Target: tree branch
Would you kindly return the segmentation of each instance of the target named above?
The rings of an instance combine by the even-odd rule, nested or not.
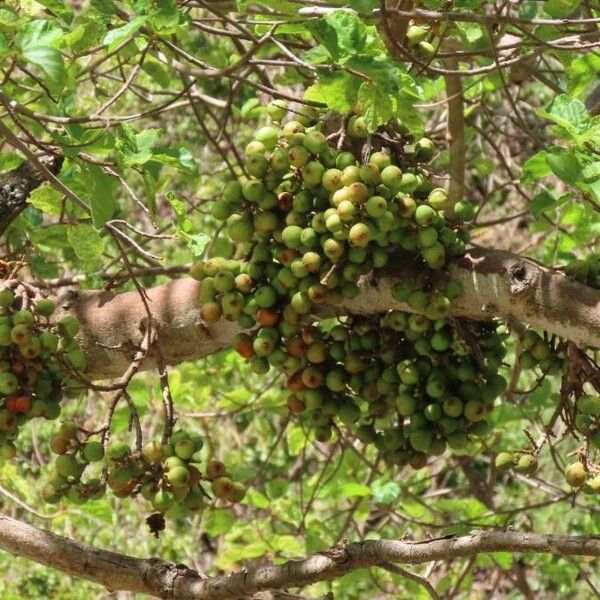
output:
[[[27,206],[27,199],[32,190],[39,186],[43,179],[38,169],[29,162],[25,162],[21,166],[10,173],[0,182],[0,236],[4,233],[10,224]],[[39,161],[52,173],[56,174],[60,171],[63,161],[62,157],[48,155],[39,157]]]
[[[463,199],[465,187],[465,169],[466,159],[465,130],[462,81],[460,77],[450,74],[444,76],[447,100],[447,135],[449,143],[450,162],[449,169],[449,194],[450,208],[448,212],[452,215],[454,205]],[[459,66],[458,59],[453,57],[445,60],[446,67],[450,70],[458,70]]]
[[[451,315],[480,320],[495,318],[511,318],[572,341],[581,346],[600,347],[600,291],[574,281],[533,261],[514,254],[475,247],[453,262],[448,269],[448,275],[462,284],[463,294],[452,304]],[[118,294],[102,291],[80,291],[59,299],[64,309],[73,311],[82,323],[81,341],[87,356],[89,376],[95,379],[118,377],[126,370],[142,340],[147,313],[136,291]],[[224,320],[208,327],[201,321],[199,297],[200,283],[186,277],[148,290],[148,302],[158,329],[157,344],[166,364],[175,364],[200,358],[229,347],[234,336],[240,329],[237,323]],[[318,316],[337,314],[377,314],[393,309],[412,311],[411,307],[393,300],[392,288],[399,280],[419,285],[425,275],[409,261],[390,261],[399,263],[385,273],[369,277],[360,283],[361,292],[355,299],[342,301],[338,306],[321,306]],[[141,369],[155,368],[156,353],[151,351],[142,364]]]
[[[386,566],[390,563],[418,564],[436,560],[449,560],[490,552],[536,552],[562,556],[600,556],[600,538],[562,535],[545,535],[507,531],[487,531],[460,537],[453,537],[422,541],[370,540],[334,548],[298,561],[291,561],[281,565],[258,566],[232,574],[205,579],[183,565],[176,565],[156,559],[140,559],[94,548],[31,526],[0,514],[0,548],[13,554],[99,584],[110,590],[120,590],[143,593],[167,599],[190,600],[240,600],[264,591],[302,587],[316,582],[334,579],[357,569],[379,566]]]

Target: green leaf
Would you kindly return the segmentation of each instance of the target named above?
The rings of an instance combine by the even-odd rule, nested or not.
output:
[[[254,506],[260,509],[266,509],[269,505],[269,501],[267,497],[257,490],[251,487],[247,492],[243,502],[245,504]]]
[[[172,166],[186,173],[193,175],[198,172],[198,166],[190,151],[184,147],[178,148],[167,148],[155,149],[152,159],[160,163]]]
[[[536,216],[540,215],[543,211],[553,207],[557,204],[557,198],[548,192],[546,191],[537,195],[532,201],[530,205],[530,210],[532,214]]]
[[[79,224],[74,226],[69,226],[67,230],[67,237],[77,257],[88,267],[95,267],[101,259],[105,245],[105,239],[101,237],[91,224]]]
[[[367,486],[354,482],[347,482],[342,485],[339,490],[342,497],[362,497],[371,495],[371,490]]]
[[[10,48],[9,43],[5,35],[3,35],[0,31],[0,55],[3,55],[8,53]]]
[[[206,247],[212,238],[204,233],[189,234],[181,230],[178,235],[184,239],[188,248],[195,258],[202,258]]]
[[[593,52],[588,52],[572,61],[569,65],[566,71],[569,91],[573,97],[581,97],[587,90],[590,84],[596,81],[598,72],[600,72],[600,55]]]
[[[551,120],[563,128],[569,133],[573,135],[584,130],[586,128],[589,118],[585,104],[579,100],[572,98],[566,94],[561,94],[554,99],[543,111],[539,111],[539,114]]]
[[[347,10],[337,10],[320,19],[306,22],[306,29],[312,34],[316,41],[323,45],[335,60],[345,56],[356,54],[362,51],[367,41],[367,30],[366,26],[355,13]]]
[[[72,21],[74,15],[72,10],[64,1],[60,0],[36,0],[38,4],[40,4],[45,7],[49,9],[51,12],[59,17],[68,24]]]
[[[374,10],[379,7],[380,3],[379,0],[350,0],[348,4],[354,10],[360,13],[365,13],[370,14]]]
[[[107,33],[103,40],[103,44],[107,47],[107,51],[111,52],[134,34],[143,26],[147,19],[147,16],[137,16],[128,23],[118,28],[112,30]]]
[[[553,148],[547,155],[546,160],[550,168],[555,175],[567,183],[574,185],[582,178],[581,166],[575,154],[567,150],[560,148]]]
[[[305,447],[307,439],[305,432],[300,427],[296,426],[292,426],[287,428],[286,437],[288,449],[289,453],[293,456],[297,456],[302,450]]]
[[[31,231],[30,236],[31,241],[39,248],[43,250],[48,249],[53,249],[60,250],[69,246],[67,235],[67,226],[63,224],[59,224],[46,227],[40,227]]]
[[[230,510],[223,509],[215,509],[206,511],[202,523],[202,530],[212,537],[215,537],[231,530],[234,523],[234,517]]]
[[[600,161],[596,161],[585,166],[582,172],[583,180],[586,182],[592,182],[600,178]]]
[[[392,100],[389,94],[382,90],[379,86],[364,82],[361,86],[358,93],[358,102],[362,104],[363,108],[363,114],[369,131],[374,131],[382,124],[390,120],[394,114]]]
[[[304,100],[319,102],[326,104],[329,109],[343,114],[349,112],[356,103],[358,96],[358,90],[361,83],[360,79],[346,72],[341,72],[331,73],[321,72],[318,81],[307,89],[304,96]]]
[[[391,481],[375,480],[372,485],[372,492],[375,502],[380,504],[389,505],[396,501],[400,493],[400,486],[398,482]]]
[[[119,10],[116,4],[111,0],[90,0],[90,5],[98,12],[106,17],[111,17],[116,14]]]
[[[106,30],[105,26],[98,18],[90,19],[78,26],[64,36],[64,42],[73,52],[80,53],[99,43],[99,42]]]
[[[170,76],[166,70],[161,64],[160,62],[150,57],[147,57],[142,66],[142,70],[146,73],[162,88],[168,88],[171,81]]]
[[[86,190],[86,195],[90,202],[93,223],[96,228],[102,227],[112,216],[116,208],[115,195],[117,184],[116,180],[105,173],[99,166],[90,164],[80,163],[81,175],[81,181]]]
[[[11,152],[7,152],[0,154],[0,172],[3,172],[13,170],[19,167],[25,160],[19,155],[15,153]]]
[[[57,85],[62,85],[65,79],[66,73],[62,56],[57,48],[48,45],[36,44],[34,45],[29,45],[22,50],[22,56],[26,61],[39,67],[46,75],[49,81]]]
[[[561,18],[566,18],[575,12],[581,3],[581,0],[547,0],[544,4],[544,9],[547,14],[554,18],[560,19]]]
[[[33,190],[28,197],[27,202],[44,213],[56,216],[60,215],[61,211],[63,194],[54,188],[49,184],[43,184],[43,185]]]
[[[541,151],[528,159],[523,165],[523,172],[524,178],[528,179],[530,178],[536,180],[547,176],[552,172],[547,160],[548,153],[545,151]]]

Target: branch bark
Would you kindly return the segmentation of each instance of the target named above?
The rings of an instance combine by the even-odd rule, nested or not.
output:
[[[334,579],[354,570],[393,563],[418,564],[436,560],[449,560],[490,552],[535,552],[569,556],[600,556],[600,538],[562,535],[545,535],[507,531],[486,531],[465,536],[421,541],[371,540],[333,548],[298,561],[291,561],[281,565],[268,565],[251,568],[229,575],[206,578],[182,565],[176,565],[156,559],[140,559],[94,548],[31,526],[0,514],[0,548],[13,554],[99,584],[110,590],[121,590],[148,594],[166,599],[173,598],[180,600],[240,600],[265,591],[302,587],[316,582]]]
[[[465,176],[466,154],[464,108],[462,82],[460,77],[450,74],[444,76],[447,100],[447,134],[449,145],[450,162],[449,169],[450,182],[448,191],[450,206],[448,213],[452,215],[455,204],[463,199],[465,188]],[[458,70],[459,62],[457,58],[453,57],[444,60],[446,67],[450,70]]]
[[[43,179],[39,171],[30,162],[25,162],[21,166],[10,173],[0,182],[0,235],[2,235],[9,225],[27,206],[27,198],[33,189],[39,186]],[[63,157],[52,156],[48,155],[39,157],[40,162],[46,166],[51,173],[56,174],[60,171],[63,161]]]
[[[574,281],[529,259],[505,252],[475,248],[449,266],[448,275],[462,284],[464,294],[452,303],[451,315],[478,320],[497,318],[517,320],[574,342],[580,346],[600,347],[600,291]],[[63,309],[73,311],[82,323],[81,342],[87,355],[90,378],[99,379],[119,376],[126,370],[142,340],[147,316],[137,291],[115,294],[103,291],[80,291],[64,297],[61,302]],[[201,283],[185,278],[148,290],[148,303],[158,330],[157,343],[166,364],[175,364],[200,358],[227,348],[240,328],[236,323],[223,320],[209,327],[201,321],[198,296]],[[361,291],[356,299],[346,300],[335,306],[322,306],[320,316],[336,314],[377,314],[393,309],[412,311],[411,307],[393,300],[392,289],[395,283],[402,281],[419,284],[425,276],[405,261],[394,261],[400,264],[383,274],[368,278],[360,283]],[[148,369],[156,367],[156,354],[150,352],[141,369]]]

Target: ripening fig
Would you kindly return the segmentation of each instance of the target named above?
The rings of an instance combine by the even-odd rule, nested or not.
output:
[[[174,452],[177,457],[183,460],[190,460],[194,454],[196,450],[195,445],[193,440],[188,438],[179,440],[173,444]]]
[[[416,142],[414,146],[414,154],[418,161],[429,162],[433,158],[435,147],[433,143],[430,139],[426,138],[422,138]],[[420,48],[423,44],[427,44],[426,42],[422,42],[419,46]],[[428,46],[432,46],[429,43]]]
[[[342,187],[343,185],[341,180],[342,176],[342,171],[336,168],[330,168],[324,172],[322,177],[321,184],[324,189],[330,192],[334,192]]]
[[[287,406],[290,412],[295,415],[299,415],[306,410],[306,405],[297,395],[293,394],[288,397],[287,402]]]
[[[227,498],[230,502],[237,503],[241,502],[244,498],[246,494],[247,490],[243,484],[239,482],[233,482],[229,492]]]
[[[256,131],[254,136],[257,141],[263,144],[264,147],[268,150],[272,150],[277,143],[279,135],[279,129],[271,126],[265,126],[260,128]]]
[[[381,181],[381,176],[379,168],[373,163],[370,163],[366,165],[362,165],[359,169],[359,175],[362,182],[368,185],[378,185]]]
[[[318,131],[307,132],[303,140],[303,144],[306,149],[313,154],[317,155],[324,151],[327,146],[327,141],[325,136],[322,132]]]
[[[294,146],[289,149],[288,154],[288,160],[290,165],[294,167],[301,168],[309,162],[310,158],[310,154],[308,150],[303,146]]]
[[[348,132],[350,136],[355,138],[362,139],[367,137],[368,131],[365,119],[361,116],[354,116],[349,119],[348,125]]]
[[[212,481],[211,486],[212,490],[216,497],[220,499],[227,500],[230,498],[233,491],[233,484],[232,480],[228,477],[221,476],[217,478]]]
[[[183,466],[176,466],[166,471],[166,477],[170,484],[174,487],[181,487],[186,486],[189,482],[190,478],[190,474],[187,468]]]
[[[289,140],[294,136],[298,134],[304,133],[305,129],[304,125],[297,121],[292,120],[286,123],[282,129],[282,133],[285,138]]]
[[[266,111],[273,121],[281,122],[287,114],[287,103],[283,100],[277,99],[272,101],[266,106]]]
[[[402,172],[400,168],[394,165],[389,165],[381,171],[381,183],[391,190],[399,190],[402,180]]]
[[[219,321],[222,315],[222,311],[220,305],[215,302],[206,302],[201,306],[200,310],[200,314],[204,322],[208,324],[213,324]]]
[[[19,383],[17,378],[11,373],[7,372],[0,372],[0,394],[7,395],[13,394],[17,391],[19,387]]]
[[[12,329],[10,335],[12,342],[20,346],[26,344],[30,340],[31,336],[31,332],[28,326],[24,324],[16,324]]]
[[[57,434],[55,434],[50,441],[50,446],[52,451],[56,454],[62,455],[66,453],[70,445],[70,440]]]
[[[427,201],[432,208],[436,210],[442,210],[448,207],[449,200],[447,191],[442,188],[434,188],[429,194]]]
[[[159,490],[155,495],[152,500],[152,504],[154,509],[159,512],[165,512],[172,508],[175,504],[175,499],[171,491],[163,490]]]
[[[362,248],[367,246],[371,238],[369,227],[364,223],[357,223],[351,227],[348,238],[351,245],[355,247]]]
[[[530,474],[534,474],[538,468],[538,461],[536,457],[532,455],[528,454],[523,454],[518,460],[515,466],[516,470]]]
[[[567,466],[565,470],[565,478],[567,482],[573,487],[581,487],[585,482],[587,478],[587,471],[584,464],[580,462],[576,462]]]
[[[388,207],[388,203],[383,197],[379,196],[372,196],[366,201],[365,208],[368,215],[375,218],[383,216],[386,212]]]
[[[382,170],[391,164],[391,159],[390,155],[385,152],[376,152],[372,154],[369,158],[369,162],[377,167],[380,171]]]
[[[410,25],[407,30],[406,36],[408,44],[411,47],[417,46],[421,42],[426,38],[429,32],[429,28],[417,25]]]
[[[80,464],[73,455],[63,454],[57,457],[55,461],[55,467],[58,474],[66,478],[72,477],[77,479],[81,474],[83,465]]]
[[[506,470],[514,466],[513,454],[506,452],[500,452],[495,459],[495,466],[497,470],[501,471]]]
[[[162,462],[165,456],[164,447],[160,442],[156,441],[151,441],[142,446],[141,453],[144,459],[148,462],[152,464],[158,464]]]

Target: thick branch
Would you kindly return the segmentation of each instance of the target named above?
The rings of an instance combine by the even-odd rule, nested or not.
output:
[[[568,279],[563,274],[543,267],[533,261],[509,253],[484,249],[473,249],[450,265],[448,275],[462,284],[464,294],[453,303],[451,315],[479,320],[512,318],[585,346],[600,347],[600,291]],[[119,376],[125,371],[142,339],[146,313],[137,291],[118,294],[96,291],[77,293],[64,303],[65,308],[71,308],[83,324],[81,340],[87,354],[90,376],[97,379]],[[170,365],[200,358],[229,347],[234,335],[240,331],[238,324],[223,320],[215,325],[205,326],[200,318],[198,297],[200,283],[187,278],[148,290],[149,302],[158,330],[158,343],[165,361]],[[408,305],[396,302],[392,295],[393,285],[399,281],[418,283],[423,276],[405,261],[395,261],[402,263],[387,273],[361,282],[361,292],[358,297],[335,306],[323,307],[323,314],[377,314],[392,309],[411,310]],[[141,367],[147,369],[156,366],[155,355],[151,353]]]
[[[9,225],[27,206],[27,198],[32,190],[40,185],[42,177],[37,168],[28,162],[26,162],[6,176],[0,183],[0,235],[2,235]],[[63,161],[63,157],[51,156],[48,155],[39,157],[40,162],[46,166],[51,173],[55,174],[59,172]]]
[[[416,564],[437,560],[449,560],[489,552],[537,552],[555,555],[586,556],[600,556],[600,538],[564,535],[545,535],[504,531],[489,531],[461,537],[445,538],[421,542],[386,540],[372,540],[334,548],[299,561],[291,561],[282,565],[259,566],[225,576],[204,578],[184,566],[167,563],[157,559],[141,559],[97,549],[39,529],[0,514],[0,548],[13,554],[99,584],[110,590],[121,590],[143,593],[167,599],[190,600],[239,600],[260,592],[300,587],[320,581],[330,580],[357,569],[393,563]]]

